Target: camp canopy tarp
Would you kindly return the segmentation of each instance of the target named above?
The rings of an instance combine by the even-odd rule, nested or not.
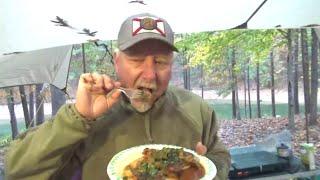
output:
[[[18,0],[0,0],[0,54],[6,53],[26,51],[58,46],[85,42],[89,39],[112,40],[117,39],[117,33],[121,23],[127,17],[136,13],[147,12],[166,18],[176,33],[184,33],[219,30],[229,29],[237,26],[245,22],[252,14],[265,0],[154,0],[133,1],[129,0],[93,0],[89,1],[67,0],[57,0],[53,1],[33,0],[24,1]],[[272,28],[278,27],[285,28],[297,28],[308,25],[320,24],[320,0],[267,0],[264,4],[250,20],[247,24],[247,28],[251,29]],[[69,23],[74,29],[54,25],[50,20],[55,20],[56,16],[61,17]],[[77,33],[86,27],[92,31],[98,31],[95,37],[90,37]]]
[[[129,16],[137,13],[148,12],[166,18],[176,33],[186,33],[229,29],[242,24],[250,19],[247,23],[247,28],[251,29],[272,28],[278,27],[283,28],[298,28],[309,25],[315,25],[320,23],[320,0],[314,0],[199,0],[195,1],[177,0],[147,0],[141,1],[119,0],[93,0],[89,1],[65,0],[46,1],[40,0],[30,0],[26,1],[16,0],[0,0],[0,87],[39,83],[50,83],[61,89],[65,88],[71,51],[71,46],[64,45],[83,43],[90,39],[113,40],[117,38],[117,32],[123,20]],[[73,29],[55,25],[51,20],[56,20],[56,15],[68,21]],[[90,37],[79,33],[84,27],[94,31],[98,31],[95,37]],[[264,4],[255,15],[250,17],[261,4]],[[9,54],[13,52],[24,52],[26,53]]]
[[[71,58],[72,46],[68,45],[67,46],[63,46],[32,51],[23,53],[6,55],[0,55],[0,88],[13,86],[30,84],[47,83],[52,84],[61,89],[65,88],[68,74],[70,59]]]

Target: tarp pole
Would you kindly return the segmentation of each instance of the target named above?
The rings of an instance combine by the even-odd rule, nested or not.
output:
[[[320,38],[320,27],[316,27],[318,28],[314,28],[315,31],[318,38],[319,40]]]

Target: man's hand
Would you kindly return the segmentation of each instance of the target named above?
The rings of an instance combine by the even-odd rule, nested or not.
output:
[[[121,91],[113,89],[120,87],[120,82],[116,82],[112,80],[109,76],[105,75],[86,73],[87,74],[82,74],[80,78],[76,96],[76,102],[75,106],[79,113],[83,116],[89,120],[94,119],[100,116],[111,108],[113,104],[119,100],[120,92]]]
[[[203,142],[198,142],[195,149],[196,149],[196,152],[200,155],[205,155],[207,152],[207,147],[206,146],[201,143]]]

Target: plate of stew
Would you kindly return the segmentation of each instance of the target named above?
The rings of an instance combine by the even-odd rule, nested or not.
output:
[[[151,179],[158,180],[212,180],[216,176],[217,170],[213,162],[205,156],[198,155],[195,151],[185,148],[173,145],[153,144],[147,144],[133,147],[122,151],[116,154],[110,161],[107,167],[107,174],[111,180],[147,180]]]

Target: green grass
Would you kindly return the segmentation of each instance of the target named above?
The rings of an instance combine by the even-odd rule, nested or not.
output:
[[[4,123],[0,124],[0,148],[9,144],[12,138],[11,137],[11,129],[10,120],[8,120],[8,123]],[[18,123],[18,128],[19,132],[21,132],[25,131],[26,127],[25,129],[25,123],[21,121],[19,122]]]
[[[12,139],[10,135],[3,135],[5,136],[1,136],[0,139],[0,148],[4,147],[8,145],[10,144],[8,143],[10,143]]]
[[[232,118],[232,104],[230,100],[208,100],[209,104],[213,107],[216,113],[218,119],[225,120],[233,119]],[[280,104],[276,104],[276,115],[280,116],[281,117],[287,117],[288,113],[288,104],[286,103],[278,103]],[[266,103],[262,103],[260,104],[261,110],[261,116],[264,117],[271,117],[272,115],[272,108],[271,104]],[[251,106],[252,114],[252,118],[257,118],[257,104],[252,102]],[[246,118],[245,115],[245,109],[244,104],[240,104],[240,115],[242,119]],[[304,105],[300,105],[299,107],[300,109],[300,113],[304,113]],[[249,118],[249,108],[247,103],[247,118]]]
[[[8,123],[1,123],[0,126],[0,137],[6,135],[11,134],[11,129],[10,120],[8,120]],[[25,128],[25,123],[21,121],[20,122],[19,120],[18,125],[19,132],[27,128]]]
[[[223,120],[227,120],[232,119],[232,105],[230,100],[208,100],[209,104],[214,108],[218,119]],[[6,142],[8,137],[12,138],[11,137],[11,131],[10,120],[7,120],[8,123],[4,123],[0,124],[0,144],[1,146],[1,142]],[[276,104],[276,115],[280,116],[281,117],[287,117],[288,111],[288,104],[284,103],[280,104]],[[271,104],[263,103],[261,103],[261,116],[264,117],[271,117],[272,113]],[[251,104],[252,110],[252,118],[256,118],[257,116],[257,108],[256,103]],[[19,132],[23,132],[25,129],[25,125],[24,121],[19,120],[18,125]],[[244,104],[240,104],[240,108],[241,116],[242,119],[246,118],[245,113]],[[304,111],[304,108],[303,104],[300,108],[301,113],[305,112]],[[249,118],[249,114],[248,107],[247,105],[247,118]]]

